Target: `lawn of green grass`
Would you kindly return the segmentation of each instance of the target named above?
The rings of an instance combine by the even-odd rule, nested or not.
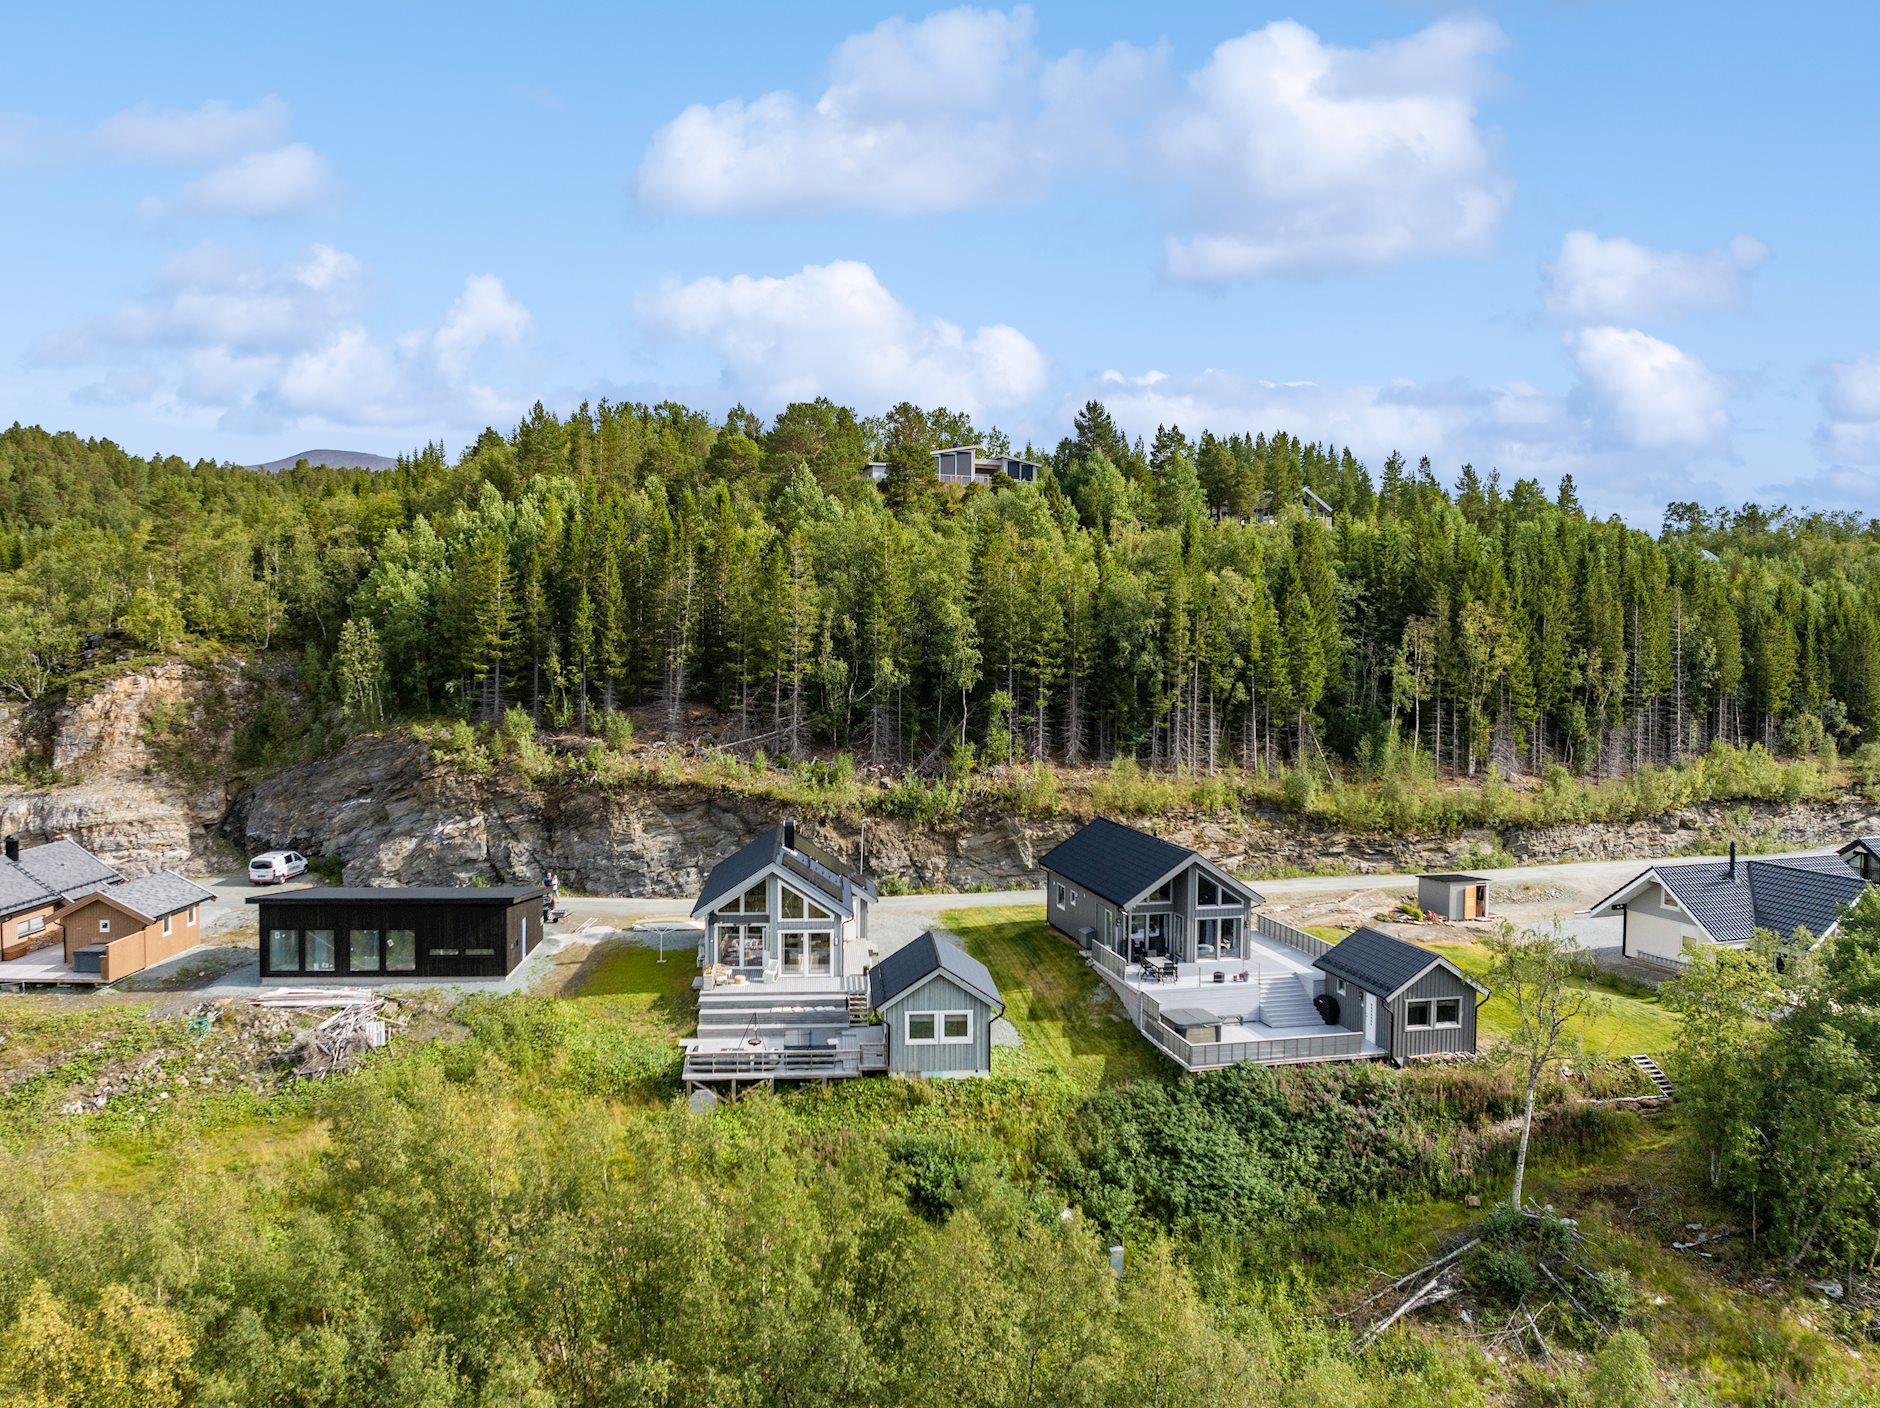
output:
[[[1023,1036],[1023,1061],[1039,1068],[1057,1070],[1088,1088],[1127,1080],[1165,1077],[1175,1069],[1136,1030],[1100,977],[1087,965],[1076,947],[1041,920],[1037,906],[1007,906],[948,911],[940,922],[989,968],[1006,1002],[1006,1014]]]
[[[1612,1056],[1649,1055],[1662,1059],[1673,1047],[1677,1034],[1677,1019],[1653,997],[1642,997],[1616,992],[1592,982],[1577,982],[1575,986],[1592,989],[1605,1008],[1604,1014],[1580,1024],[1579,1033],[1590,1053]],[[1493,960],[1488,948],[1479,942],[1429,941],[1422,945],[1447,958],[1472,977],[1492,987],[1486,977]],[[1506,1036],[1513,1027],[1512,1003],[1496,994],[1480,1007],[1479,1032],[1483,1038]]]
[[[691,948],[667,949],[662,963],[657,949],[617,940],[598,944],[565,994],[586,1004],[605,1004],[609,1014],[650,1035],[684,1036],[692,1033],[697,1021],[697,995],[693,985],[697,967]]]

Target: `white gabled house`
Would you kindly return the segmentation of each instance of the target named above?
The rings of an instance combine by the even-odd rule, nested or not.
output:
[[[1799,929],[1818,941],[1835,932],[1843,910],[1857,899],[1870,881],[1840,854],[1739,860],[1733,844],[1728,860],[1678,862],[1648,868],[1588,909],[1591,916],[1618,915],[1622,921],[1622,951],[1627,958],[1671,969],[1682,967],[1686,943],[1709,943],[1743,948],[1760,929],[1785,939]]]

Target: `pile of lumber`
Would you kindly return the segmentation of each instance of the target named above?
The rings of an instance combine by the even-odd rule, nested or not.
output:
[[[382,998],[368,991],[363,1000],[348,1002],[316,1025],[299,1034],[289,1055],[294,1075],[301,1078],[318,1078],[345,1070],[369,1051],[383,1047],[387,1042],[390,1028],[399,1024],[382,1013]],[[293,1005],[328,1005],[304,1002]],[[291,1005],[278,1002],[269,1005]]]

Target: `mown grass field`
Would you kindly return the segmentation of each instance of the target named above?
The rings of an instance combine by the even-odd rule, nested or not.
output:
[[[1576,983],[1577,988],[1593,990],[1605,1008],[1604,1013],[1580,1024],[1579,1033],[1590,1053],[1606,1056],[1650,1055],[1661,1060],[1676,1041],[1676,1020],[1655,998],[1621,992],[1596,981]],[[1411,940],[1444,956],[1476,980],[1484,983],[1493,959],[1485,945],[1474,941],[1444,941],[1418,938]],[[1484,1005],[1479,1015],[1479,1036],[1485,1044],[1508,1034],[1513,1025],[1512,1004],[1497,994]],[[1345,937],[1345,929],[1309,926],[1307,931],[1332,943]]]
[[[1174,1068],[1138,1034],[1112,995],[1071,943],[1052,931],[1034,906],[1006,906],[947,911],[940,922],[989,968],[1007,1004],[1006,1015],[1023,1035],[1023,1061],[1060,1072],[1087,1087],[1168,1075]]]
[[[1578,1024],[1578,1033],[1590,1053],[1607,1056],[1649,1055],[1662,1059],[1673,1047],[1677,1038],[1677,1019],[1654,998],[1617,991],[1597,982],[1576,982],[1575,986],[1592,992],[1604,1011]],[[1430,942],[1424,946],[1443,955],[1472,977],[1484,983],[1493,958],[1485,945],[1475,942]],[[1479,1033],[1482,1038],[1492,1039],[1506,1036],[1513,1028],[1513,1008],[1507,997],[1493,994],[1480,1010]]]
[[[564,995],[596,1008],[604,1004],[608,1014],[648,1035],[690,1036],[697,1019],[697,995],[693,985],[698,966],[691,947],[668,948],[662,957],[656,948],[616,940],[597,944],[570,981]]]

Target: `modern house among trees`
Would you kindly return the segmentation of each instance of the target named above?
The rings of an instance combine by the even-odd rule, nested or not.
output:
[[[538,886],[309,888],[252,896],[247,902],[258,906],[261,978],[295,980],[501,979],[513,971],[542,941],[542,889]]]
[[[1739,860],[1733,843],[1728,860],[1683,862],[1650,867],[1590,908],[1591,916],[1618,914],[1622,921],[1622,951],[1626,957],[1663,967],[1682,968],[1686,945],[1703,942],[1741,948],[1762,930],[1786,941],[1801,931],[1813,943],[1837,929],[1842,910],[1858,898],[1869,881],[1840,854]]]
[[[59,914],[66,963],[78,974],[96,974],[101,982],[111,983],[200,945],[203,935],[201,905],[216,898],[210,890],[166,869],[147,876],[97,888],[79,897]]]
[[[1250,887],[1195,851],[1100,816],[1085,825],[1040,860],[1046,886],[1046,917],[1051,926],[1089,949],[1097,945],[1128,962],[1181,963],[1242,958],[1253,906],[1264,900]]]
[[[868,917],[877,889],[863,871],[805,836],[794,819],[776,825],[713,866],[692,913],[703,922],[698,1035],[686,1042],[685,1076],[689,1083],[834,1078],[886,1071],[885,1033],[858,1025],[868,1015]]]
[[[1001,477],[1020,483],[1036,483],[1039,469],[1038,463],[1008,454],[987,455],[982,446],[972,445],[933,451],[934,473],[939,482],[952,485],[989,484]],[[890,466],[882,460],[864,465],[863,473],[877,482],[886,481]]]
[[[123,875],[75,842],[61,839],[22,849],[17,835],[7,835],[0,861],[0,961],[14,959],[61,942],[62,930],[58,911],[91,891],[122,881]]]
[[[1317,1005],[1326,1021],[1356,1032],[1396,1064],[1431,1055],[1474,1053],[1477,1045],[1477,1007],[1490,994],[1445,957],[1371,927],[1360,927],[1312,962],[1329,979]]]

